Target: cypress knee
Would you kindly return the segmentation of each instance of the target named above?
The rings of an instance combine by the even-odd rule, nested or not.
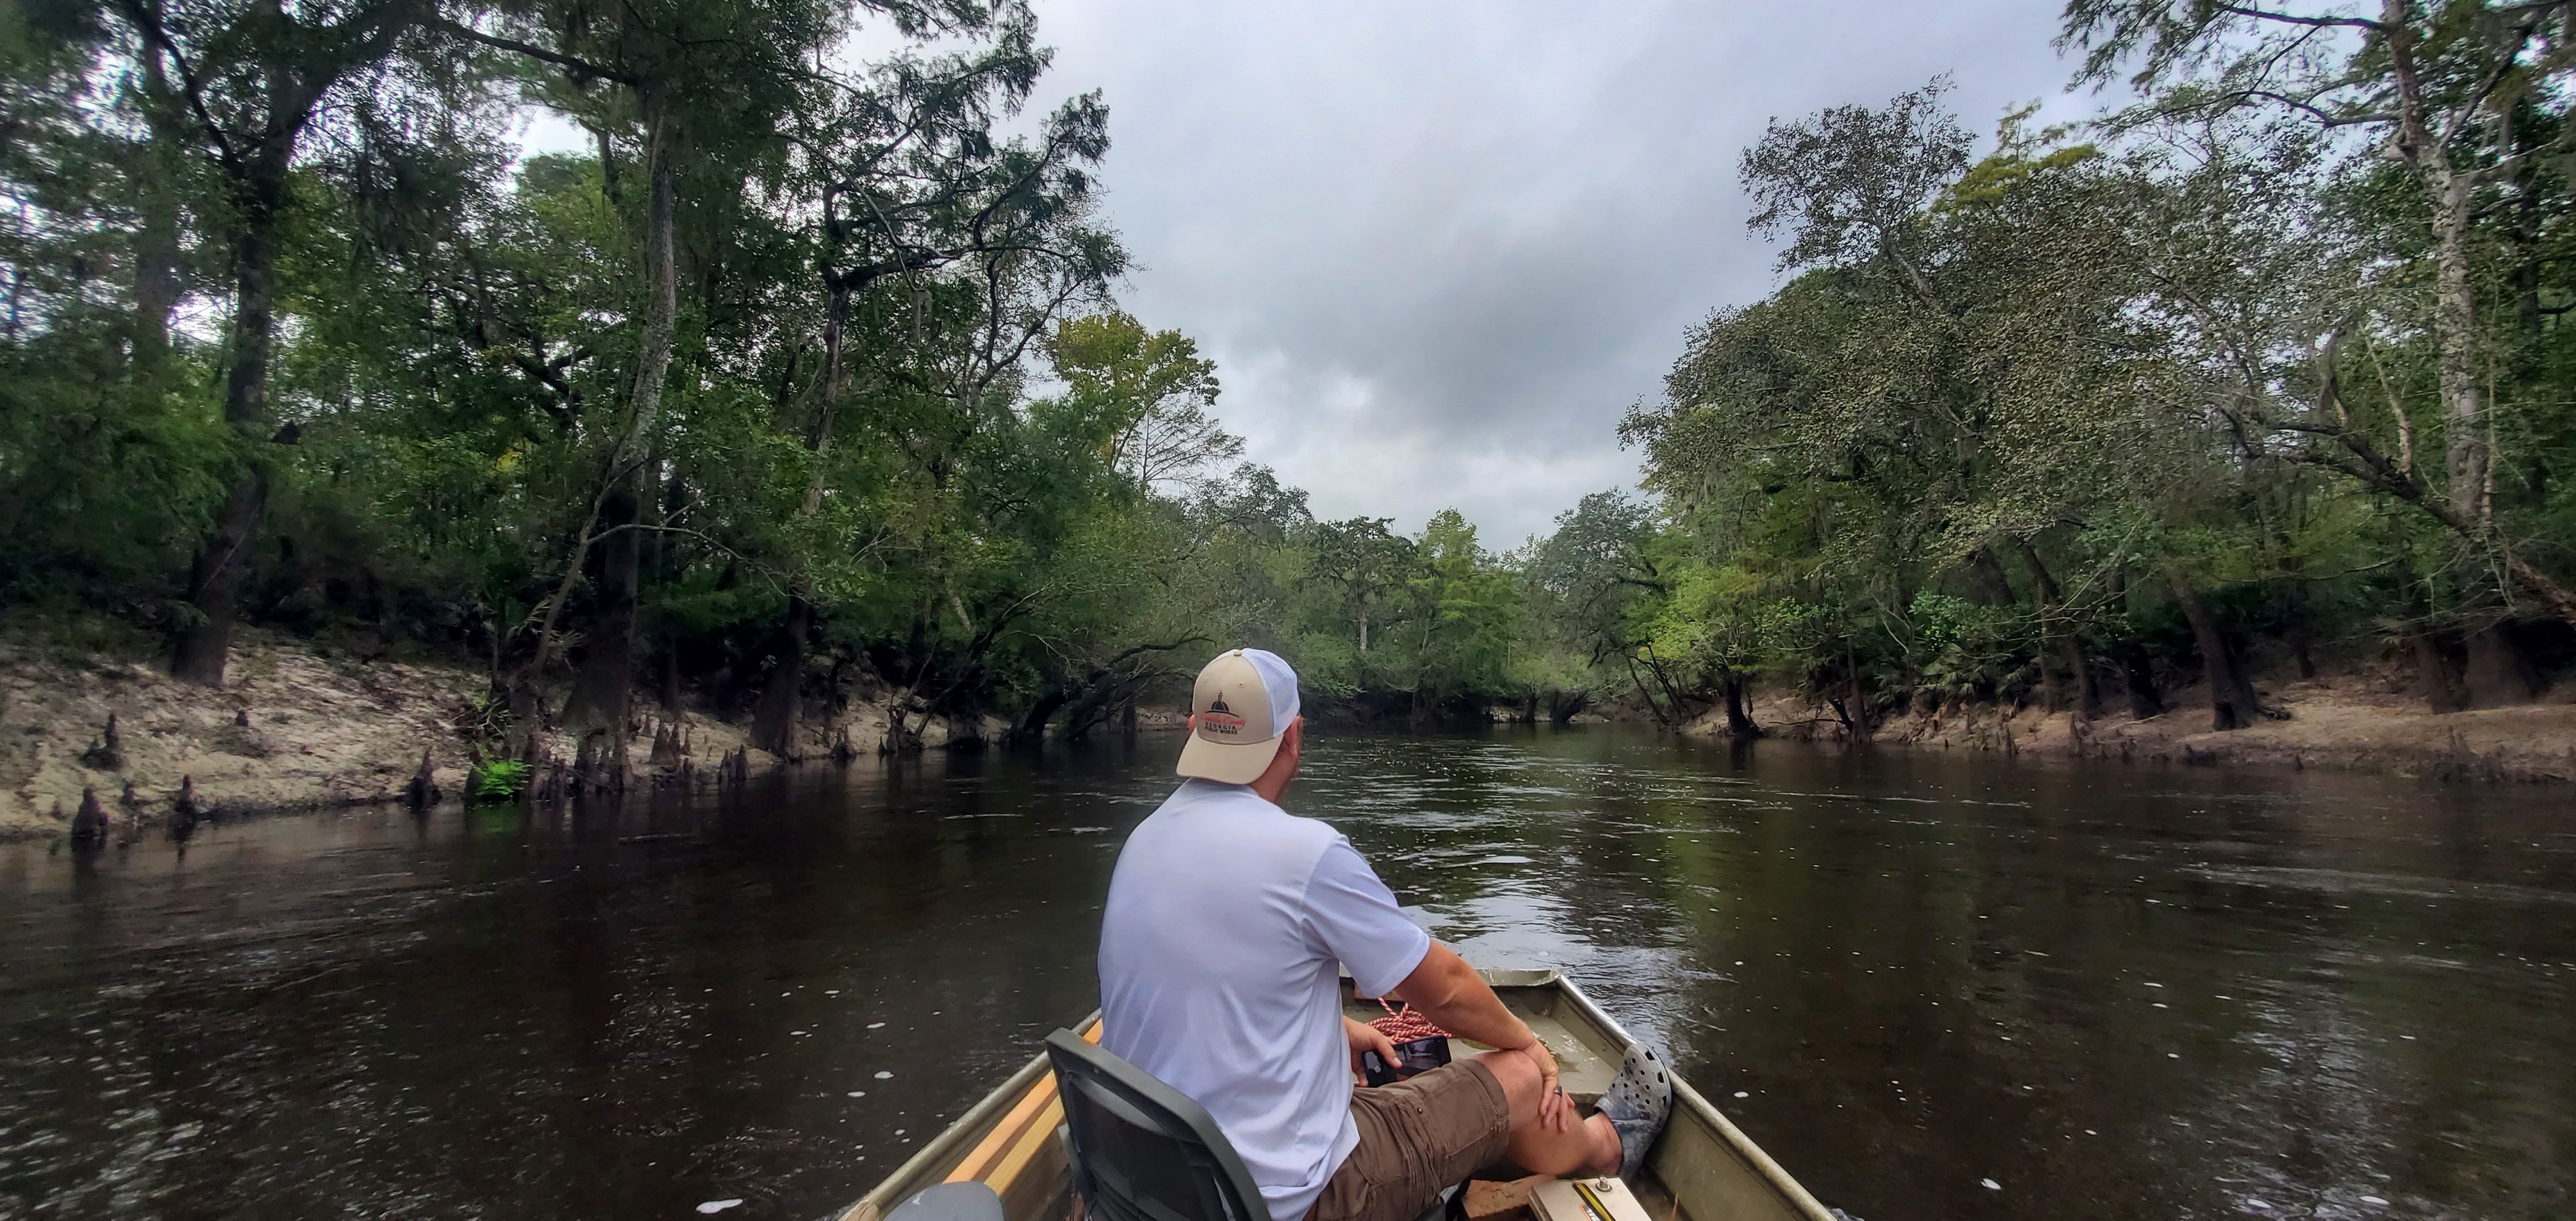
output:
[[[84,766],[97,770],[120,771],[125,767],[118,716],[112,712],[105,724],[103,734],[80,756]]]
[[[99,800],[94,787],[85,787],[80,805],[71,825],[71,839],[77,845],[92,845],[103,841],[107,834],[109,820]]]
[[[434,805],[442,799],[443,794],[435,783],[430,750],[425,747],[418,769],[406,787],[406,801],[410,808],[417,811]]]

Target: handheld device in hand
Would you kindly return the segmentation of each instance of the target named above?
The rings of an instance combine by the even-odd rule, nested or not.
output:
[[[1363,1073],[1368,1085],[1375,1086],[1389,1084],[1450,1063],[1451,1059],[1447,1036],[1438,1035],[1395,1044],[1398,1062],[1389,1066],[1375,1050],[1362,1052]]]
[[[1406,1006],[1401,1009],[1388,1005],[1383,997],[1377,1001],[1389,1016],[1370,1021],[1369,1026],[1387,1037],[1397,1053],[1397,1063],[1389,1065],[1374,1051],[1362,1052],[1363,1075],[1369,1086],[1389,1084],[1450,1063],[1449,1034]]]

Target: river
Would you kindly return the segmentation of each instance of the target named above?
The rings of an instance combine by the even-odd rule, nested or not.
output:
[[[2576,800],[2556,789],[2446,787],[2379,778],[1881,753],[1857,758],[1768,742],[1749,752],[1606,727],[1437,738],[1319,734],[1289,805],[1342,827],[1428,925],[1483,966],[1561,966],[1633,1029],[1667,1044],[1694,1083],[1823,1199],[1861,1218],[2567,1217],[2576,1202]],[[1121,835],[1161,799],[1178,739],[1153,735],[1044,753],[938,756],[756,780],[740,798],[664,797],[613,811],[364,811],[231,822],[82,859],[38,845],[0,846],[0,1216],[686,1218],[703,1202],[742,1199],[726,1218],[810,1218],[862,1191],[1094,1001],[1096,912]]]

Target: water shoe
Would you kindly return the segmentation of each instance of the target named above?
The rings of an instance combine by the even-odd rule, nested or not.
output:
[[[1648,1150],[1670,1117],[1673,1090],[1664,1063],[1642,1043],[1631,1043],[1617,1075],[1598,1101],[1598,1110],[1610,1119],[1620,1141],[1622,1153],[1620,1174],[1623,1179],[1633,1178],[1642,1167]]]

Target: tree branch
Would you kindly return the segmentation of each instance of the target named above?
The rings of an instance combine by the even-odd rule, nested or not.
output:
[[[170,36],[162,24],[157,10],[135,0],[123,0],[122,6],[126,16],[144,36],[146,42],[168,56],[176,68],[182,89],[190,108],[216,147],[219,161],[227,171],[238,172],[241,163],[224,130],[211,113],[204,100],[202,88],[184,53]]]
[[[2307,101],[2273,91],[2249,88],[2237,90],[2223,96],[2220,106],[2230,106],[2247,101],[2270,101],[2305,113],[2317,119],[2323,127],[2330,128],[2397,121],[2400,115],[2377,112],[2338,115]]]
[[[2361,435],[2347,428],[2319,423],[2279,422],[2276,426],[2286,431],[2331,438],[2352,454],[2350,459],[2309,450],[2294,456],[2300,461],[2333,470],[2412,504],[2465,541],[2494,551],[2511,579],[2539,599],[2560,620],[2576,625],[2576,593],[2518,555],[2491,523],[2471,520],[2458,512],[2410,472],[2401,472]]]
[[[634,74],[499,35],[487,34],[450,19],[434,17],[424,21],[426,26],[465,40],[493,48],[523,55],[582,75],[614,81],[631,86],[640,84],[640,78]]]
[[[2388,28],[2385,23],[2372,19],[2336,16],[2309,16],[2274,12],[2250,7],[2225,4],[2213,5],[2217,11],[2233,15],[2285,24],[2322,28],[2353,28],[2382,33]]]

